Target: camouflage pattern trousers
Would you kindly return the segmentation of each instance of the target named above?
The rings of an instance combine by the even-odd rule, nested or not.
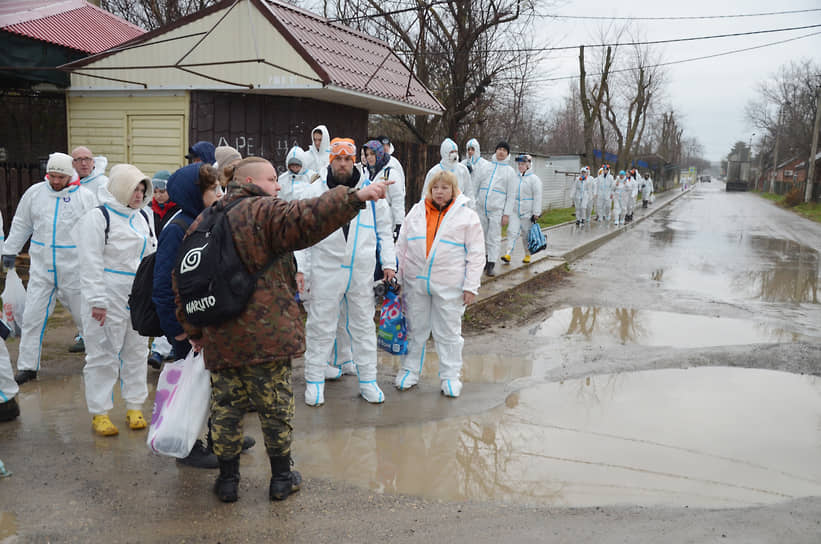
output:
[[[240,454],[243,435],[242,418],[251,406],[256,408],[263,432],[266,449],[269,457],[290,455],[292,424],[295,409],[291,379],[292,372],[290,359],[281,359],[266,363],[211,371],[211,421],[214,452],[218,458],[229,459]]]

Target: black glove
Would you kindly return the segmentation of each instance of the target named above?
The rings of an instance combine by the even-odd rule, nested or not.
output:
[[[401,224],[396,224],[398,225],[395,225],[394,233],[393,234],[394,241],[395,243],[398,239],[401,228]]]
[[[7,269],[13,269],[15,266],[16,255],[2,255],[2,265]]]
[[[466,166],[470,174],[471,173],[472,175],[473,167],[469,162]]]

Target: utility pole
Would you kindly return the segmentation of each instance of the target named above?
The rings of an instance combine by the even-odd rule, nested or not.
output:
[[[812,199],[815,170],[815,159],[818,147],[819,131],[821,128],[821,85],[816,86],[816,111],[811,149],[807,170],[807,175],[804,202],[808,202]]]
[[[775,192],[775,180],[777,171],[779,148],[780,135],[783,109],[783,104],[780,104],[776,130],[776,136],[774,150],[772,171],[770,177],[770,186],[768,192],[773,193]]]

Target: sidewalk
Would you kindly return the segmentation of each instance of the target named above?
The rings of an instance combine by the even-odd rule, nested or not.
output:
[[[594,219],[591,224],[578,227],[571,221],[543,229],[547,242],[547,249],[532,256],[532,262],[528,265],[521,262],[524,254],[520,241],[516,245],[509,265],[498,260],[495,267],[496,277],[483,276],[479,292],[474,303],[480,302],[517,286],[539,275],[564,266],[582,257],[656,213],[691,190],[692,186],[686,191],[675,188],[657,195],[654,203],[646,209],[641,207],[641,202],[637,203],[633,221],[623,226],[615,227],[611,220],[608,224],[598,223]],[[507,247],[507,240],[503,238],[501,246],[503,254]]]

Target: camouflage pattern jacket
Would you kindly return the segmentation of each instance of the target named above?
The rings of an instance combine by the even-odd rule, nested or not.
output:
[[[211,370],[259,364],[302,355],[305,349],[304,327],[296,300],[295,263],[293,251],[311,246],[350,221],[366,205],[356,197],[356,190],[340,186],[314,199],[288,201],[268,196],[256,185],[232,182],[223,201],[227,203],[238,198],[250,197],[230,210],[228,216],[239,257],[251,271],[261,270],[273,257],[275,263],[258,279],[257,288],[244,311],[238,316],[219,325],[199,328],[186,322],[175,281],[174,287],[178,319],[190,337],[202,338],[205,366]],[[201,220],[201,215],[190,226],[188,233],[192,232]]]

